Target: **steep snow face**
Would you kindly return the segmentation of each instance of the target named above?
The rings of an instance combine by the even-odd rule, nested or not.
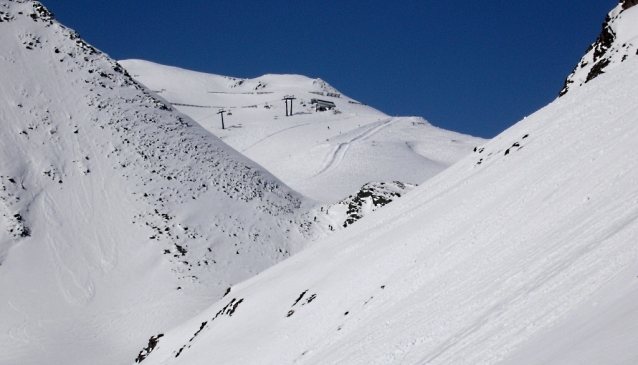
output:
[[[234,148],[260,164],[291,187],[307,196],[326,203],[335,203],[371,181],[420,183],[434,176],[469,153],[476,146],[483,143],[481,139],[436,128],[420,117],[390,117],[369,106],[344,95],[321,79],[313,79],[298,75],[267,75],[252,79],[240,79],[190,71],[139,60],[127,60],[120,62],[134,78],[155,91],[175,107],[192,118]],[[336,110],[317,111],[313,99],[325,100],[336,104]],[[229,112],[223,115],[225,130],[221,124],[220,108]],[[284,96],[294,96],[292,103],[283,101]]]
[[[450,168],[411,191],[408,199],[400,199],[351,227],[233,288],[229,296],[184,324],[166,333],[144,364],[476,364],[563,363],[586,364],[637,363],[638,271],[638,160],[635,151],[638,144],[638,57],[626,60],[587,85],[574,90],[501,134]]]
[[[566,79],[564,88],[560,91],[560,97],[576,87],[581,86],[625,61],[638,55],[638,8],[635,0],[623,0],[606,16],[602,31],[595,43],[589,46],[586,53],[573,71]]]
[[[0,1],[0,229],[0,364],[58,363],[119,363],[131,361],[150,337],[220,298],[230,285],[242,281],[301,249],[317,235],[312,222],[302,217],[316,204],[296,193],[257,164],[244,157],[131,78],[120,65],[82,40],[75,32],[63,26],[37,1]]]

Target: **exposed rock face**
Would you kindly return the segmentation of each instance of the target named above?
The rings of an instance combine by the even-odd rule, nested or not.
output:
[[[630,8],[638,4],[638,0],[624,0],[622,1],[621,2],[622,6],[625,10]]]
[[[345,228],[369,214],[399,198],[403,195],[414,189],[417,185],[396,181],[391,182],[370,182],[362,186],[358,192],[334,204],[325,205],[310,214],[316,217],[314,220],[318,222],[319,226],[327,228],[327,230],[332,231]]]
[[[344,228],[362,218],[368,213],[376,210],[382,207],[396,199],[401,197],[401,195],[413,189],[415,185],[396,181],[389,183],[377,182],[373,182],[366,184],[359,190],[355,196],[351,196],[343,200],[341,203],[348,206],[347,215],[343,225]]]
[[[574,87],[578,87],[594,79],[605,72],[611,67],[624,61],[630,57],[636,56],[638,49],[638,8],[632,8],[638,4],[638,0],[622,0],[607,16],[603,24],[601,33],[595,42],[587,49],[586,53],[570,75],[566,78],[564,86],[558,96],[562,96]]]

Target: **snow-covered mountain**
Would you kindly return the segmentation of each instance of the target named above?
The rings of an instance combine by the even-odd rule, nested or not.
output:
[[[638,140],[638,57],[630,57],[520,122],[445,171],[410,191],[410,199],[400,199],[368,218],[233,288],[227,297],[177,328],[164,333],[145,350],[144,364],[415,364],[543,364],[632,364],[638,362],[638,260],[638,162],[634,153]],[[617,27],[636,25],[629,21],[631,8]]]
[[[136,354],[151,334],[178,324],[222,297],[231,285],[246,279],[294,253],[325,233],[308,213],[318,205],[294,191],[257,164],[240,154],[131,78],[120,65],[82,40],[76,33],[58,23],[40,2],[1,0],[0,9],[0,225],[0,364],[78,363],[109,364],[126,362]]]
[[[594,43],[587,49],[586,53],[570,75],[566,78],[564,88],[560,91],[561,96],[576,87],[581,86],[629,59],[638,56],[638,9],[634,6],[638,4],[637,0],[621,0],[619,4],[608,14],[602,26],[602,32]]]
[[[356,192],[362,185],[374,181],[398,181],[419,184],[434,176],[472,151],[474,147],[485,142],[481,139],[437,128],[419,117],[390,117],[375,109],[344,95],[321,79],[313,79],[298,75],[266,75],[253,79],[242,79],[190,71],[139,60],[119,61],[136,80],[144,84],[179,110],[189,116],[237,150],[266,168],[285,183],[305,195],[325,203],[334,203]],[[313,98],[335,103],[336,109],[317,113]],[[224,116],[225,130],[221,124],[220,108],[229,111]],[[282,99],[286,96],[295,96],[292,105]],[[293,116],[286,116],[291,107]]]
[[[433,128],[421,118],[392,118],[349,98],[322,81],[298,76],[267,75],[250,81],[195,73],[139,61],[123,62],[132,74],[59,23],[39,2],[27,0],[0,0],[0,317],[0,364],[148,364],[429,363],[434,364],[637,363],[638,288],[635,239],[638,235],[638,163],[632,150],[638,142],[638,56],[616,57],[634,40],[636,1],[624,1],[610,14],[611,46],[600,43],[609,63],[585,84],[573,82],[566,95],[487,142]],[[335,102],[338,111],[314,112],[312,98]],[[282,96],[295,94],[294,115],[286,118]],[[408,199],[403,197],[355,224],[350,223],[409,191]],[[225,108],[227,129],[219,130],[218,107]],[[287,186],[292,186],[324,203],[306,198]]]
[[[77,363],[107,364],[131,362],[152,337],[175,326],[234,291],[231,286],[253,276],[320,239],[339,230],[409,191],[413,185],[392,180],[423,181],[468,153],[481,140],[432,127],[421,118],[392,118],[340,94],[324,81],[297,76],[268,75],[255,80],[240,80],[204,74],[202,86],[194,87],[193,72],[177,70],[175,90],[148,90],[112,59],[82,40],[78,34],[58,23],[41,3],[28,0],[0,0],[0,230],[0,364]],[[209,114],[218,117],[216,108],[184,105],[212,101],[198,97],[217,95],[229,112],[226,130],[214,128]],[[270,105],[270,97],[282,98],[284,91],[297,93],[292,117],[286,119],[282,103]],[[312,113],[309,96],[337,101],[337,111]],[[286,186],[289,181],[325,200],[323,204],[302,195]],[[143,64],[147,69],[165,72],[172,68],[129,60],[128,67]],[[283,182],[260,165],[269,163],[287,180]],[[188,116],[201,116],[191,110],[205,111],[205,118],[196,122]],[[243,151],[243,155],[227,145],[221,138]],[[253,104],[239,108],[248,99]]]

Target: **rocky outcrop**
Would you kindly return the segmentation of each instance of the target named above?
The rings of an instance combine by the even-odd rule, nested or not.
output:
[[[630,8],[638,4],[638,0],[624,0],[622,1],[621,2],[622,8],[625,10]]]
[[[625,61],[630,57],[636,56],[638,49],[638,9],[633,7],[638,4],[638,0],[622,0],[606,17],[602,26],[602,30],[596,41],[589,47],[581,60],[565,81],[564,86],[558,96],[562,96],[575,87],[579,87],[606,72],[609,68]]]
[[[328,231],[335,231],[341,229],[346,228],[369,214],[401,197],[416,187],[418,185],[394,181],[392,182],[370,182],[365,184],[354,194],[336,203],[323,206],[308,214],[314,216],[313,220],[319,226],[323,227]]]

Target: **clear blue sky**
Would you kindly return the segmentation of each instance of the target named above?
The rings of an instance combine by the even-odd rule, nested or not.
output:
[[[554,99],[562,87],[564,80],[599,33],[606,14],[617,4],[618,0],[579,1],[545,0],[523,1],[500,0],[488,1],[387,1],[249,1],[245,0],[213,1],[208,0],[170,1],[111,0],[107,1],[43,0],[43,4],[49,8],[61,22],[77,31],[90,43],[116,59],[138,58],[194,70],[230,76],[252,78],[268,73],[291,73],[322,78],[345,94],[390,114],[423,116],[436,126],[484,137],[492,137]]]

